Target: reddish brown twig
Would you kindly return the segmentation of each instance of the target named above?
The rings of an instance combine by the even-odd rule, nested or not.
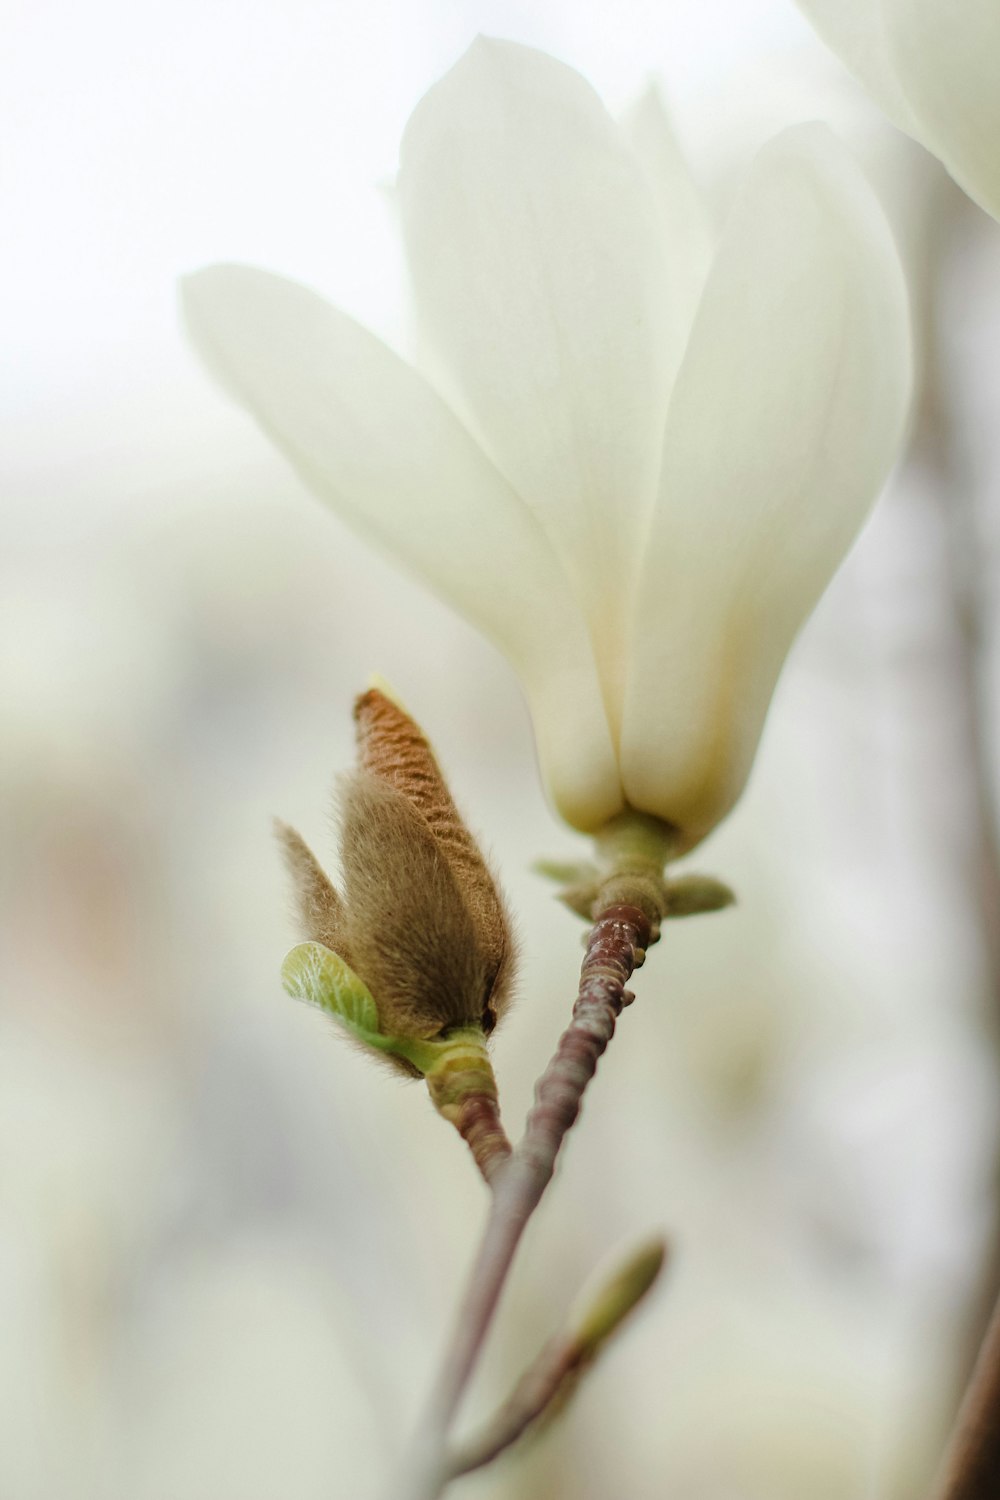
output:
[[[551,1179],[562,1141],[579,1114],[583,1094],[610,1039],[622,1007],[632,998],[624,987],[658,933],[641,907],[619,900],[599,912],[589,938],[572,1018],[537,1086],[521,1143],[493,1179],[494,1192],[485,1229],[445,1363],[419,1435],[419,1447],[403,1484],[408,1500],[436,1500],[449,1479],[446,1445],[448,1430],[479,1354],[525,1227]]]
[[[527,1119],[524,1137],[518,1149],[519,1158],[530,1167],[533,1179],[537,1182],[539,1199],[553,1173],[556,1157],[566,1133],[576,1121],[584,1092],[614,1032],[620,1009],[634,997],[624,988],[635,967],[642,964],[651,936],[651,921],[638,907],[619,902],[603,911],[592,928],[581,970],[580,985],[570,1024],[561,1037],[554,1056],[536,1086],[534,1105]]]
[[[480,1094],[468,1096],[463,1102],[455,1125],[469,1147],[476,1164],[488,1185],[492,1183],[511,1155],[512,1148],[501,1122],[495,1098]]]

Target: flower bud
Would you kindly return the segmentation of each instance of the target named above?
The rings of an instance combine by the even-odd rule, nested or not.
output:
[[[432,1042],[455,1029],[491,1032],[509,997],[515,949],[503,900],[485,860],[458,813],[427,740],[412,719],[380,688],[372,688],[356,701],[358,768],[343,779],[339,788],[341,891],[335,887],[295,830],[278,825],[307,944],[291,954],[284,974],[289,989],[335,1013],[352,1035],[411,1074],[427,1073],[432,1056],[413,1044]],[[338,997],[348,993],[367,996],[364,1025],[351,1024]]]

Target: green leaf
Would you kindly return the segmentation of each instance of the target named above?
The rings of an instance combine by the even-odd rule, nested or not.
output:
[[[285,989],[293,997],[302,999],[326,1011],[361,1040],[377,1047],[383,1042],[379,1029],[379,1019],[375,1000],[362,980],[338,954],[316,942],[306,942],[292,949],[282,965],[282,978]]]
[[[337,953],[316,942],[306,942],[290,950],[282,966],[282,978],[285,990],[292,997],[302,999],[326,1012],[357,1041],[375,1051],[402,1059],[420,1074],[426,1075],[440,1066],[442,1059],[453,1055],[457,1046],[468,1048],[469,1031],[461,1031],[439,1039],[410,1038],[387,1035],[381,1031],[376,1002],[364,982]]]

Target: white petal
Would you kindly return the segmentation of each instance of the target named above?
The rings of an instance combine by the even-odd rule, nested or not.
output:
[[[185,278],[182,289],[187,325],[199,352],[219,382],[253,414],[311,487],[359,531],[419,575],[504,652],[522,680],[532,709],[541,760],[553,800],[566,820],[581,828],[597,826],[621,806],[620,785],[587,632],[566,580],[538,524],[440,398],[422,378],[365,329],[302,286],[248,267],[217,266]]]
[[[669,258],[665,271],[669,285],[675,288],[683,322],[690,329],[710,265],[716,238],[706,204],[692,177],[675,135],[660,90],[652,83],[621,118],[621,123],[659,198],[669,225],[668,246]]]
[[[943,162],[955,179],[986,211],[1000,220],[1000,0],[962,0],[961,4],[944,5],[941,0],[882,0],[892,57],[920,130],[919,137]]]
[[[614,620],[638,524],[652,503],[668,388],[686,337],[684,301],[668,284],[669,245],[658,201],[624,134],[583,79],[560,62],[523,46],[480,39],[418,105],[402,141],[399,187],[402,221],[422,331],[437,370],[448,370],[447,392],[517,492],[536,510],[590,615],[606,683],[621,663]]]
[[[920,140],[920,133],[903,85],[897,73],[883,12],[883,0],[797,0],[798,6],[825,42],[841,59],[889,118],[903,130]]]
[[[759,155],[734,208],[709,280],[668,415],[662,488],[640,577],[621,752],[623,780],[629,803],[679,825],[693,844],[729,809],[745,782],[776,678],[791,641],[851,542],[886,475],[901,439],[910,387],[909,321],[902,271],[883,215],[860,170],[826,126],[806,124],[784,132]]]

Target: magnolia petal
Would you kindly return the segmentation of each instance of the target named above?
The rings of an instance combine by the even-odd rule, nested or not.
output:
[[[685,294],[669,284],[670,241],[658,201],[624,135],[585,80],[558,61],[521,45],[480,39],[418,105],[404,135],[398,184],[402,223],[422,334],[437,377],[507,479],[539,516],[590,617],[612,714],[621,662],[620,630],[614,621],[640,521],[652,505],[668,388],[687,334]]]
[[[881,0],[893,60],[914,115],[919,121],[919,137],[942,161],[954,178],[986,211],[1000,220],[1000,3],[996,0],[962,0],[961,5],[945,5],[939,0]]]
[[[690,330],[710,266],[716,238],[706,204],[692,177],[675,135],[659,88],[652,83],[621,118],[621,123],[659,198],[669,226],[669,259],[664,271],[670,285],[675,289],[685,327]]]
[[[902,435],[910,388],[909,320],[903,276],[886,221],[859,168],[825,125],[805,125],[784,132],[759,155],[734,208],[712,270],[668,415],[662,486],[639,581],[621,753],[623,780],[629,803],[679,826],[692,846],[728,811],[745,782],[777,675],[792,639],[850,544],[893,460]]]
[[[820,36],[870,94],[875,102],[898,127],[919,140],[921,133],[897,70],[886,22],[883,0],[796,0],[798,6]]]
[[[441,399],[424,380],[369,332],[301,285],[246,266],[217,266],[188,276],[182,286],[188,331],[207,366],[227,391],[248,408],[309,485],[358,531],[421,577],[504,652],[522,681],[532,709],[541,764],[554,802],[567,821],[582,828],[597,826],[622,806],[620,784],[586,627],[541,528]]]

